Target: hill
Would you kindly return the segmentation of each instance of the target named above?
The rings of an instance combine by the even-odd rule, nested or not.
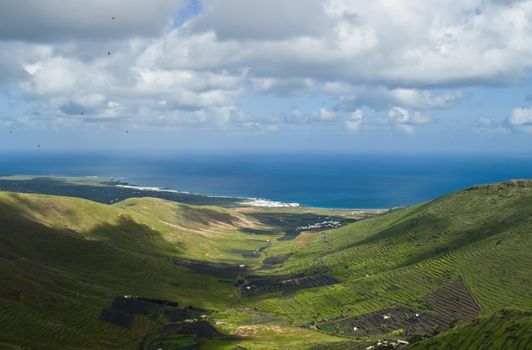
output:
[[[499,184],[478,186],[418,205],[367,218],[368,213],[311,210],[304,208],[228,208],[182,204],[154,198],[130,198],[111,205],[78,198],[8,192],[0,193],[0,337],[0,349],[21,346],[40,349],[151,348],[194,349],[357,349],[407,346],[416,349],[464,348],[525,349],[531,344],[532,281],[531,270],[532,181],[518,180]]]
[[[67,196],[83,198],[102,203],[111,204],[130,198],[149,197],[158,198],[181,203],[200,205],[213,205],[230,207],[239,206],[243,200],[242,198],[216,197],[156,188],[157,187],[147,187],[135,186],[123,181],[108,177],[98,177],[94,176],[80,177],[52,176],[0,176],[0,191],[6,191],[26,193],[45,194]]]

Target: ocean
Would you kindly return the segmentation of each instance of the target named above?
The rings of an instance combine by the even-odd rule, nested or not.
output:
[[[202,194],[261,198],[284,202],[296,202],[306,206],[333,208],[389,208],[420,203],[476,184],[491,183],[517,178],[532,178],[532,157],[430,155],[416,156],[394,155],[298,154],[239,154],[227,155],[205,154],[167,156],[39,153],[28,154],[0,154],[0,175],[30,174],[35,175],[101,176],[112,176],[139,186],[154,186]]]

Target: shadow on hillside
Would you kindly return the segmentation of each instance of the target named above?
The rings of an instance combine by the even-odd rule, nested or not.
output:
[[[122,215],[117,224],[102,224],[95,227],[88,233],[88,237],[93,237],[105,241],[114,246],[118,243],[120,249],[128,248],[132,251],[140,252],[152,255],[159,255],[163,253],[175,254],[183,251],[184,247],[183,243],[177,242],[168,242],[159,231],[153,229],[146,225],[138,223],[134,221],[126,215]]]
[[[159,318],[142,315],[143,319],[138,322],[134,320],[135,316],[103,311],[103,315],[95,316],[108,298],[126,293],[141,293],[151,298],[160,298],[166,295],[172,281],[179,279],[182,274],[174,268],[168,252],[175,252],[175,247],[164,240],[160,233],[125,216],[120,217],[116,224],[102,224],[87,232],[76,232],[72,230],[53,228],[33,220],[22,212],[16,206],[0,202],[0,280],[6,283],[0,283],[0,306],[20,307],[14,317],[13,324],[6,325],[8,341],[17,337],[21,325],[29,328],[24,340],[42,342],[43,324],[55,323],[58,334],[51,334],[45,341],[60,349],[79,339],[85,342],[87,348],[99,348],[104,340],[108,344],[118,344],[115,348],[131,348],[131,343],[136,341],[144,349],[157,349],[162,342],[171,346],[174,340],[190,340],[195,344],[204,339],[212,339],[229,344],[237,342],[239,338],[220,333],[200,316],[205,313],[201,309],[186,307],[164,314],[169,321],[181,321],[163,325],[158,322]],[[172,307],[177,304],[162,300],[139,298],[152,304],[163,303]],[[82,336],[69,338],[62,337],[68,331]],[[115,324],[101,324],[103,319]],[[116,339],[117,335],[124,337],[124,341]],[[145,344],[148,333],[151,341]],[[99,333],[104,328],[110,332]],[[191,323],[187,319],[199,319]],[[168,269],[163,267],[167,261]],[[191,315],[196,310],[197,314]]]
[[[127,216],[121,216],[116,224],[101,224],[86,232],[79,232],[70,229],[54,228],[35,221],[15,207],[0,202],[0,246],[13,255],[20,255],[37,262],[48,263],[81,268],[93,266],[99,269],[107,267],[107,262],[111,265],[121,259],[133,261],[134,267],[140,255],[165,257],[179,253],[182,248],[165,240],[159,232],[145,225],[137,223]]]

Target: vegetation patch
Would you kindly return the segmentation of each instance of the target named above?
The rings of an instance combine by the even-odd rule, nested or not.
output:
[[[161,318],[166,318],[177,311],[178,303],[159,299],[153,299],[143,298],[126,295],[122,297],[117,297],[112,303],[111,308],[107,309],[103,309],[100,315],[100,320],[105,321],[124,328],[130,328],[133,322],[134,315],[143,315],[154,319]],[[183,309],[181,310],[187,312],[189,309]]]
[[[410,336],[415,334],[426,335],[432,334],[437,329],[441,329],[447,326],[443,321],[430,314],[422,314],[413,310],[403,307],[391,307],[358,316],[324,322],[317,325],[317,328],[326,332],[352,336],[370,336],[381,335],[399,331],[400,335]]]
[[[430,304],[433,314],[442,320],[449,324],[458,321],[471,321],[480,313],[481,309],[472,296],[464,283],[463,279],[460,278],[447,284],[443,287],[431,293],[424,298]]]
[[[110,309],[103,309],[100,315],[100,320],[104,321],[123,328],[131,328],[136,314],[156,321],[160,325],[153,330],[145,337],[140,348],[146,350],[164,349],[187,350],[199,349],[200,341],[205,338],[221,338],[224,336],[212,326],[206,319],[208,315],[208,311],[197,308],[191,306],[183,308],[178,308],[178,303],[159,299],[151,299],[125,295],[127,296],[115,298]]]
[[[224,263],[217,263],[198,261],[179,259],[173,259],[175,265],[180,266],[186,267],[198,273],[211,276],[222,278],[235,278],[247,272],[248,268],[246,265],[242,264],[238,266]]]
[[[285,262],[290,258],[291,254],[287,254],[285,255],[275,256],[271,256],[264,259],[263,262],[264,265],[276,265],[281,264]]]
[[[409,349],[416,350],[428,350],[466,349],[487,350],[506,350],[511,349],[520,350],[524,350],[532,348],[532,313],[515,310],[502,310],[488,317],[483,317],[475,320],[470,323],[461,325],[449,331],[430,338],[419,339],[411,345]]]
[[[112,308],[110,309],[102,309],[99,319],[117,326],[124,328],[131,328],[134,318],[134,314],[118,310]]]
[[[270,276],[266,277],[250,276],[247,277],[247,281],[239,286],[241,296],[252,296],[281,290],[283,291],[321,287],[340,283],[339,280],[329,275],[323,274],[312,276],[293,276],[289,277],[283,276]]]
[[[331,333],[353,336],[371,336],[392,333],[405,336],[428,336],[450,328],[460,321],[470,322],[479,314],[480,309],[466,287],[462,279],[458,279],[431,293],[424,298],[431,307],[431,311],[420,311],[401,306],[397,307],[386,308],[358,316],[346,318],[340,318],[317,324],[318,329]]]
[[[240,255],[245,258],[259,258],[260,256],[260,251],[257,249],[253,250],[237,249],[230,249],[225,251],[229,252],[228,253]]]
[[[259,235],[271,235],[279,233],[279,231],[275,229],[262,229],[247,227],[240,227],[239,229],[243,232],[248,234]]]

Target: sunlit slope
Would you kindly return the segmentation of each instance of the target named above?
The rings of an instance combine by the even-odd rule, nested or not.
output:
[[[154,198],[131,198],[113,205],[106,205],[78,198],[43,195],[35,195],[0,192],[0,204],[4,205],[4,212],[12,211],[18,215],[51,228],[63,230],[77,237],[92,240],[101,240],[125,250],[134,250],[152,248],[169,255],[209,260],[230,257],[225,251],[231,248],[230,242],[236,242],[241,248],[251,238],[238,229],[243,226],[251,226],[255,224],[253,220],[235,211],[219,207],[199,206],[191,206]],[[144,234],[134,234],[140,230],[131,227],[128,234],[121,234],[109,228],[113,226],[127,227],[129,225],[142,225]],[[258,242],[253,242],[252,249],[258,248]],[[145,234],[151,230],[153,234]],[[238,242],[235,238],[241,238]]]
[[[300,322],[316,322],[330,318],[362,314],[391,306],[404,305],[422,310],[428,308],[425,298],[428,294],[462,277],[484,314],[503,308],[532,309],[532,262],[530,250],[532,246],[532,182],[523,180],[493,185],[480,186],[448,195],[425,204],[396,210],[388,214],[318,234],[305,234],[292,241],[273,246],[268,253],[273,256],[292,254],[287,262],[262,274],[311,273],[322,271],[339,279],[342,283],[326,287],[302,290],[290,298],[270,296],[257,297],[252,300],[260,309],[290,317]]]
[[[116,204],[112,207],[119,208],[128,213],[135,220],[145,223],[162,234],[166,240],[175,245],[179,251],[178,256],[197,260],[218,261],[235,261],[243,257],[237,254],[231,254],[231,250],[240,249],[247,249],[252,250],[257,249],[263,244],[252,236],[241,231],[241,227],[252,227],[257,224],[256,220],[244,215],[233,209],[211,206],[193,206],[152,198],[132,198]]]

